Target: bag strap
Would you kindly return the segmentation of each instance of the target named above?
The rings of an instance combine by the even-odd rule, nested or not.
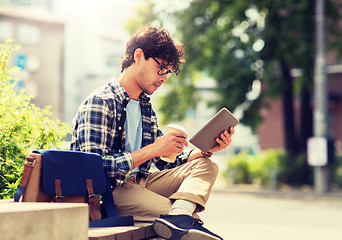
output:
[[[14,195],[14,200],[15,202],[19,202],[20,199],[24,192],[26,187],[33,168],[34,167],[36,162],[36,158],[32,156],[27,156],[26,160],[24,164],[24,169],[22,175],[22,176],[19,187],[15,194]]]
[[[89,221],[89,227],[105,227],[126,226],[134,226],[134,221],[133,216],[118,216],[115,206],[113,195],[109,178],[106,171],[104,169],[106,180],[106,190],[102,195],[102,199],[103,203],[107,216],[107,218],[99,219],[100,220]]]
[[[63,202],[64,196],[62,195],[61,184],[61,180],[59,179],[55,179],[55,202],[59,203]]]
[[[88,193],[88,199],[89,211],[90,219],[92,220],[96,220],[101,219],[100,206],[100,195],[96,194],[95,195],[93,189],[92,180],[90,179],[86,179],[86,185]],[[97,207],[98,205],[98,209]]]

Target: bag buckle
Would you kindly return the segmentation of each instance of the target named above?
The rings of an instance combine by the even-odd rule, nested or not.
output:
[[[31,165],[33,168],[35,166],[36,162],[36,158],[34,158],[34,160]]]
[[[90,194],[89,193],[88,198],[91,198],[96,197],[96,194]]]
[[[36,162],[36,158],[27,158],[26,160],[26,164],[33,168],[35,166]]]
[[[57,202],[64,199],[64,196],[58,195],[57,197],[57,194],[52,202]]]

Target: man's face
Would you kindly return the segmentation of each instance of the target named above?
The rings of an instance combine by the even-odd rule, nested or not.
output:
[[[149,95],[152,95],[161,85],[167,81],[167,77],[170,72],[171,66],[166,66],[162,64],[162,60],[163,59],[150,57],[145,62],[138,74],[138,81],[137,79],[138,84],[142,91]]]

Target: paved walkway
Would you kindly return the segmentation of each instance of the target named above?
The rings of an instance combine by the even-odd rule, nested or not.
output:
[[[255,191],[250,189],[232,188],[227,188],[219,181],[214,188],[208,203],[206,207],[206,211],[200,215],[207,228],[220,235],[226,240],[232,239],[237,240],[323,240],[327,239],[332,240],[342,240],[342,194],[338,193],[331,194],[321,194],[296,192]]]

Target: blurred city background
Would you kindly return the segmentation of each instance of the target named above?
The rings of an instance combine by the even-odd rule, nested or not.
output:
[[[153,95],[152,102],[162,129],[169,123],[178,123],[186,127],[190,138],[221,108],[226,106],[242,122],[236,127],[231,146],[213,157],[220,166],[220,176],[203,217],[207,225],[225,238],[252,239],[339,239],[341,226],[342,150],[342,44],[341,0],[288,0],[284,1],[268,0],[158,0],[0,0],[0,42],[11,39],[22,47],[12,55],[11,65],[21,67],[18,87],[33,95],[32,103],[40,107],[51,106],[52,119],[61,120],[70,125],[79,105],[92,91],[120,74],[119,60],[123,55],[127,39],[138,29],[149,24],[165,27],[173,37],[185,45],[186,57],[182,72],[177,78],[173,77]],[[17,155],[18,161],[9,166],[1,165],[1,198],[11,197],[17,185],[22,156]],[[70,132],[66,138],[66,148],[70,137]]]
[[[163,129],[166,124],[177,122],[187,128],[189,138],[197,132],[222,106],[230,109],[242,122],[237,126],[231,147],[213,157],[220,165],[219,187],[226,187],[259,190],[297,190],[301,192],[339,192],[342,187],[342,88],[342,43],[341,0],[289,0],[285,1],[263,0],[256,1],[248,0],[233,1],[215,0],[79,0],[0,0],[0,43],[10,38],[22,47],[13,55],[12,64],[21,68],[19,87],[35,97],[31,101],[40,107],[51,105],[52,118],[70,124],[80,104],[93,90],[109,81],[112,76],[121,74],[119,60],[123,56],[126,42],[130,35],[140,28],[149,24],[165,27],[173,37],[185,45],[186,57],[182,73],[177,78],[173,77],[153,95],[152,102]]]
[[[22,69],[19,87],[34,95],[33,102],[40,107],[51,105],[52,119],[59,119],[69,124],[83,99],[92,91],[108,81],[114,75],[120,75],[119,59],[123,56],[126,40],[138,29],[148,24],[164,26],[177,39],[185,45],[187,61],[180,76],[169,80],[167,85],[160,89],[152,99],[162,127],[169,122],[178,122],[186,127],[190,137],[197,131],[222,107],[228,107],[242,122],[237,127],[231,148],[215,156],[224,170],[228,159],[239,154],[244,159],[271,150],[278,158],[281,150],[290,155],[285,173],[280,169],[272,170],[274,164],[268,168],[286,183],[296,185],[314,185],[313,170],[307,162],[307,140],[314,136],[314,82],[315,50],[317,46],[315,36],[315,4],[311,1],[288,1],[284,3],[269,1],[243,1],[239,4],[226,1],[161,1],[143,0],[117,1],[101,0],[97,1],[63,0],[0,0],[0,41],[13,38],[15,44],[21,45],[20,50],[14,53],[12,63]],[[342,65],[339,56],[342,50],[339,35],[341,27],[339,1],[326,1],[326,23],[324,39],[328,39],[325,58],[326,88],[326,109],[325,118],[326,130],[323,134],[328,141],[329,160],[323,167],[331,165],[328,174],[323,173],[327,179],[323,191],[342,184],[338,161],[342,151],[341,103],[342,87]],[[243,172],[241,163],[236,163],[235,170],[225,173],[232,183],[246,182],[255,183],[251,174]],[[267,173],[269,180],[272,174]]]

